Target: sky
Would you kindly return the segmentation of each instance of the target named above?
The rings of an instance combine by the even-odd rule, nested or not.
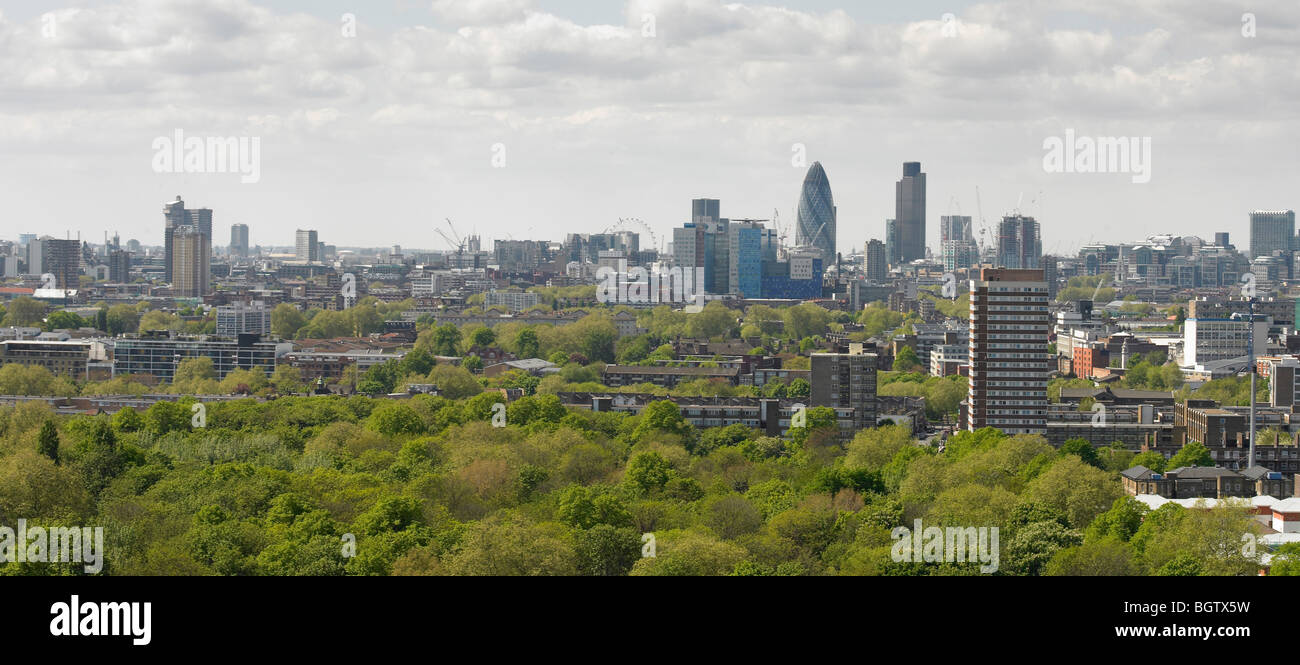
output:
[[[904,161],[920,161],[928,179],[928,246],[937,250],[940,215],[969,214],[992,232],[999,216],[1016,211],[1039,218],[1048,253],[1072,254],[1084,243],[1134,241],[1162,233],[1208,237],[1225,230],[1239,248],[1248,245],[1248,212],[1300,206],[1300,4],[1290,0],[1067,0],[727,3],[710,0],[396,0],[141,0],[62,2],[0,0],[0,239],[35,233],[100,241],[106,232],[161,245],[163,204],[180,194],[190,206],[214,209],[214,246],[227,244],[229,224],[248,223],[253,245],[289,246],[297,228],[318,229],[321,240],[333,245],[447,249],[434,227],[495,239],[562,239],[565,233],[598,233],[629,219],[653,228],[661,247],[689,216],[691,198],[718,198],[726,218],[778,218],[793,242],[796,202],[806,169],[815,160],[826,168],[838,208],[838,247],[846,254],[883,235]],[[166,145],[179,132],[198,139],[233,138],[258,147],[254,168],[198,173]],[[1092,139],[1134,146],[1132,158],[1091,172],[1080,159]],[[1047,157],[1070,136],[1069,169]]]

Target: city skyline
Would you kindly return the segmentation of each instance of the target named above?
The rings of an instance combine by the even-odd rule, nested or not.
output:
[[[11,95],[0,107],[15,129],[0,136],[8,155],[2,176],[25,196],[11,198],[16,234],[51,228],[97,239],[106,228],[155,246],[156,207],[179,191],[219,213],[218,228],[248,223],[252,245],[287,245],[294,228],[312,227],[339,246],[391,245],[447,250],[432,228],[445,217],[487,238],[563,239],[548,227],[598,232],[622,217],[642,218],[664,238],[683,222],[681,201],[694,198],[726,199],[731,216],[765,218],[777,209],[792,234],[800,183],[808,164],[820,161],[836,185],[839,248],[860,248],[893,218],[898,164],[920,161],[928,177],[926,236],[934,253],[940,215],[969,215],[989,226],[1015,209],[1042,222],[1044,253],[1069,254],[1089,241],[1176,232],[1211,238],[1216,230],[1247,238],[1251,210],[1293,210],[1297,102],[1290,53],[1300,31],[1300,9],[1277,1],[1250,8],[1258,33],[1245,37],[1240,7],[1066,2],[1053,11],[1026,1],[839,10],[828,2],[797,3],[792,9],[688,0],[643,1],[597,10],[575,2],[479,2],[471,12],[445,2],[398,12],[355,7],[355,35],[340,35],[342,3],[234,2],[218,7],[177,2],[139,13],[150,2],[95,2],[75,12],[51,3],[5,4],[0,19]],[[187,136],[260,139],[259,179],[245,183],[238,173],[156,172],[154,142],[180,130]],[[1044,169],[1045,141],[1077,135],[1150,139],[1150,182],[1139,184],[1126,173]]]

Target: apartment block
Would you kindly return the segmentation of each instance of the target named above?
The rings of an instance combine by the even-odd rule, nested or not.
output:
[[[216,334],[225,337],[235,337],[242,334],[254,334],[268,337],[271,333],[271,310],[262,302],[238,303],[216,307]]]
[[[44,367],[53,374],[81,380],[88,379],[88,365],[91,358],[93,344],[89,342],[75,341],[0,340],[0,365],[9,363]]]
[[[188,358],[207,357],[211,359],[218,379],[222,379],[233,370],[260,368],[268,377],[273,373],[278,353],[281,349],[288,350],[293,345],[259,341],[258,335],[241,335],[235,338],[212,336],[191,336],[166,333],[150,333],[116,339],[114,355],[114,371],[115,375],[132,374],[149,374],[170,382],[179,363]]]
[[[1044,434],[1046,430],[1047,381],[1050,365],[1047,349],[1049,331],[1048,288],[1041,270],[981,269],[980,278],[970,281],[970,374],[967,427],[972,431],[991,426],[1010,434]]]
[[[879,360],[876,354],[846,354],[816,353],[811,355],[811,405],[835,408],[850,408],[854,410],[854,426],[858,429],[876,427],[878,409],[877,398],[877,369]]]

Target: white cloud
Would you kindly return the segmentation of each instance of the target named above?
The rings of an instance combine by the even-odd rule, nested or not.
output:
[[[1110,0],[985,3],[961,12],[957,37],[945,37],[937,18],[905,24],[864,22],[843,11],[818,13],[710,0],[631,0],[621,25],[583,25],[523,0],[436,2],[413,24],[392,29],[365,22],[357,38],[340,36],[338,17],[283,13],[245,0],[128,1],[56,13],[58,37],[43,37],[40,20],[0,19],[0,149],[17,156],[0,173],[32,197],[14,202],[17,214],[35,224],[65,225],[101,218],[152,242],[154,209],[132,209],[131,191],[173,190],[184,183],[123,167],[155,137],[182,126],[189,132],[263,136],[268,162],[262,186],[238,188],[214,178],[195,180],[196,198],[235,217],[260,214],[288,225],[287,239],[303,213],[339,242],[377,242],[354,215],[403,219],[435,202],[439,216],[479,216],[485,228],[521,231],[543,216],[553,228],[593,228],[620,215],[643,217],[667,233],[691,196],[716,195],[737,215],[792,207],[802,175],[789,166],[789,144],[804,143],[828,168],[843,218],[841,244],[882,236],[900,161],[919,158],[931,174],[931,217],[935,224],[953,195],[972,207],[974,185],[981,184],[988,219],[1012,205],[1020,190],[1051,190],[1046,231],[1072,243],[1087,239],[1091,223],[1102,216],[1126,218],[1150,233],[1172,228],[1152,212],[1177,210],[1176,222],[1207,232],[1244,222],[1236,211],[1262,206],[1295,207],[1274,184],[1297,174],[1294,161],[1260,162],[1280,145],[1296,145],[1300,107],[1300,7],[1288,1],[1256,2],[1259,37],[1242,38],[1235,4]],[[1043,138],[1067,127],[1083,132],[1154,136],[1158,157],[1152,187],[1169,187],[1157,197],[1119,185],[1125,178],[1052,177],[1033,171]],[[79,196],[82,212],[44,205],[39,195],[68,184],[56,158],[79,153],[103,175],[77,185],[101,191],[107,201]],[[419,227],[386,226],[403,245],[435,244]],[[487,150],[498,141],[508,145],[512,167],[490,170]],[[341,192],[372,203],[354,207],[329,200]],[[1249,178],[1250,167],[1271,170],[1267,179]],[[646,15],[653,16],[654,36],[642,35]],[[1230,126],[1232,141],[1211,142]]]
[[[534,4],[529,0],[433,0],[432,11],[436,20],[459,27],[501,24],[521,19]]]

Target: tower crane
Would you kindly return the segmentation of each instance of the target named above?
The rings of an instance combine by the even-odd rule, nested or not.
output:
[[[456,249],[457,261],[458,268],[463,265],[462,259],[466,249],[466,241],[457,233],[451,220],[447,217],[446,221],[451,234],[450,236],[445,232],[435,227],[435,232],[439,234],[447,243]]]
[[[979,187],[976,185],[977,203],[977,211],[979,216],[980,230],[980,243],[982,252],[987,251],[988,247],[988,228],[982,212],[982,202]]]

